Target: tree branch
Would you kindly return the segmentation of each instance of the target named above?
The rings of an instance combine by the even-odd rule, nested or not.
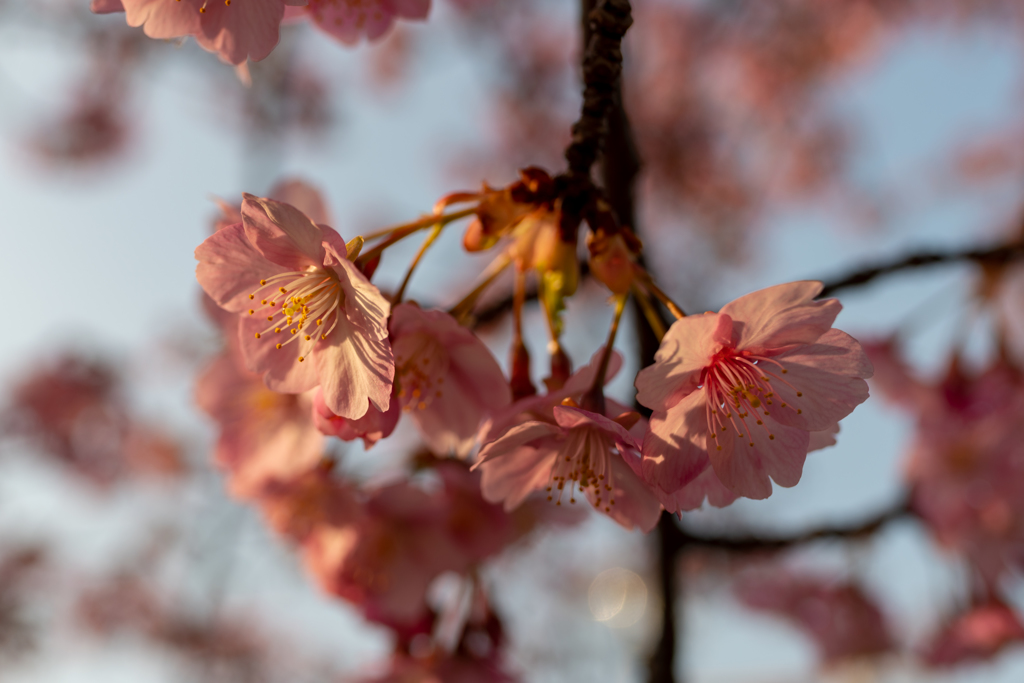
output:
[[[880,277],[900,271],[934,265],[964,261],[970,261],[983,265],[1004,265],[1024,258],[1024,242],[1018,241],[990,248],[961,251],[937,251],[912,254],[891,262],[859,270],[837,279],[827,281],[819,297],[830,296],[840,290],[864,285]]]
[[[590,170],[603,148],[608,128],[608,117],[618,101],[622,63],[621,40],[632,23],[630,0],[582,0],[585,53],[582,62],[584,90],[580,117],[572,128],[572,141],[565,153],[571,175],[589,177]]]
[[[701,549],[718,550],[735,553],[766,552],[776,551],[815,541],[829,539],[853,540],[869,536],[891,521],[912,515],[909,497],[903,496],[893,506],[869,518],[850,525],[822,528],[787,536],[732,535],[720,536],[707,535],[691,532],[673,524],[674,531],[671,538],[672,547],[677,550],[685,549]]]

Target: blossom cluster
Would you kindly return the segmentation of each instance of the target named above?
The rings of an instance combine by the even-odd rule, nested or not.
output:
[[[254,495],[254,468],[289,476],[315,465],[322,449],[318,433],[371,446],[392,433],[404,412],[410,416],[433,455],[469,462],[480,475],[484,499],[512,511],[536,494],[558,505],[586,497],[593,507],[628,528],[652,529],[663,509],[675,513],[709,504],[724,507],[740,497],[766,498],[775,484],[792,487],[799,481],[807,451],[834,443],[839,421],[866,399],[871,366],[856,340],[831,326],[841,307],[836,300],[816,300],[820,282],[781,284],[740,298],[716,312],[686,317],[635,262],[640,243],[626,230],[611,231],[591,216],[590,271],[610,288],[615,315],[607,344],[574,374],[560,343],[562,301],[573,293],[578,275],[574,246],[564,240],[556,181],[537,169],[528,169],[512,187],[446,196],[433,216],[383,232],[372,249],[358,236],[347,241],[324,221],[323,202],[294,183],[281,192],[309,205],[306,212],[286,201],[247,195],[196,252],[198,280],[211,300],[222,308],[233,360],[226,359],[204,379],[199,400],[224,426],[218,460],[232,471],[232,489],[239,495]],[[433,229],[409,272],[445,225],[472,216],[464,241],[468,249],[500,251],[480,286],[448,313],[401,300],[406,285],[389,298],[371,282],[384,250],[413,233]],[[603,386],[622,365],[613,347],[625,303],[631,292],[652,309],[651,293],[679,317],[665,332],[654,363],[637,374],[637,402],[651,420],[605,396]],[[468,325],[476,301],[498,272],[513,264],[517,291],[510,378]],[[546,393],[538,395],[530,379],[529,356],[518,323],[527,274],[535,273],[552,334],[551,372]],[[266,417],[257,419],[246,412],[253,404],[266,407]],[[444,214],[444,210],[462,202],[471,208]]]
[[[92,0],[91,9],[97,13],[125,12],[128,26],[142,27],[148,37],[160,39],[193,37],[201,47],[216,54],[225,62],[236,65],[265,58],[277,46],[281,22],[308,20],[321,30],[344,43],[355,43],[364,37],[370,40],[380,38],[390,29],[396,18],[424,19],[430,10],[430,0],[234,0],[99,0]]]

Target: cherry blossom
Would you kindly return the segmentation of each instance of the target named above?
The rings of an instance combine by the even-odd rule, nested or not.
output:
[[[308,16],[318,28],[344,43],[350,45],[358,43],[362,38],[372,41],[381,37],[389,31],[397,18],[416,20],[425,19],[429,13],[431,0],[309,0],[307,7],[287,10],[288,18]]]
[[[787,488],[799,482],[813,432],[835,430],[835,424],[869,396],[865,378],[871,376],[872,368],[856,339],[830,327],[842,306],[835,300],[813,301],[823,286],[817,282],[798,282],[774,286],[742,297],[724,306],[720,312],[681,318],[675,322],[664,337],[654,363],[636,376],[637,400],[654,411],[650,431],[644,440],[642,471],[647,482],[659,490],[663,500],[681,490],[711,467],[722,484],[737,495],[760,499],[771,495],[771,480]]]
[[[919,380],[898,356],[892,344],[869,344],[870,357],[879,364],[878,385],[884,395],[913,413],[918,427],[904,468],[907,481],[911,486],[911,505],[943,546],[963,553],[988,586],[995,586],[1006,569],[1024,566],[1024,523],[1024,495],[1020,484],[1024,466],[1024,376],[1001,358],[979,371],[968,371],[961,360],[955,357],[941,380],[930,383]]]
[[[452,316],[440,310],[424,311],[414,304],[406,303],[395,307],[391,320],[391,342],[395,357],[397,394],[403,409],[411,414],[429,447],[437,454],[454,453],[463,458],[473,448],[481,422],[490,415],[508,406],[512,399],[509,385],[492,353],[472,332],[458,324]]]
[[[364,416],[370,404],[385,412],[389,406],[395,367],[385,325],[391,305],[351,261],[343,239],[330,226],[314,224],[307,216],[289,204],[245,194],[241,212],[244,222],[219,230],[196,249],[197,278],[204,289],[221,307],[241,315],[239,330],[242,354],[250,371],[262,373],[268,387],[282,393],[302,393],[321,385],[325,404],[335,414],[352,420]]]
[[[234,497],[247,498],[255,496],[272,480],[296,476],[314,467],[323,456],[324,440],[314,425],[311,415],[311,397],[307,394],[283,394],[269,390],[258,374],[247,371],[237,351],[230,349],[212,361],[196,383],[196,403],[218,423],[220,431],[214,453],[215,462],[228,473],[228,489]]]
[[[833,662],[841,659],[883,653],[893,648],[894,644],[882,612],[870,597],[855,584],[828,580],[787,570],[780,570],[772,572],[761,572],[742,578],[734,588],[738,596],[749,607],[774,613],[793,621],[818,645],[826,661]]]
[[[548,493],[548,499],[561,504],[564,498],[575,504],[576,487],[585,495],[594,507],[628,528],[638,527],[648,532],[657,523],[661,508],[643,482],[637,477],[640,443],[626,428],[639,419],[637,414],[615,421],[599,414],[571,406],[557,406],[553,409],[555,422],[529,421],[516,426],[482,449],[477,466],[485,472],[484,497],[495,502],[504,501],[507,509],[515,508],[529,493],[544,488]]]
[[[304,6],[307,0],[197,0],[93,0],[92,11],[99,13],[125,11],[127,24],[134,27],[141,26],[148,37],[159,39],[193,36],[204,49],[216,53],[227,63],[238,65],[249,59],[257,61],[266,57],[277,44],[279,37],[279,25],[284,17],[286,5]]]

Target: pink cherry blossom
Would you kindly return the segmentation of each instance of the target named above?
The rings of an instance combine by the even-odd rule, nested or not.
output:
[[[813,301],[823,286],[817,282],[799,282],[774,286],[742,297],[713,313],[677,319],[664,337],[654,363],[637,375],[638,402],[654,410],[649,432],[644,441],[642,471],[647,482],[660,491],[662,500],[677,493],[711,467],[721,484],[737,495],[760,499],[771,495],[771,480],[787,488],[799,482],[813,432],[834,431],[836,423],[867,398],[871,366],[856,339],[830,327],[842,306],[835,300]]]
[[[258,61],[267,56],[277,44],[279,37],[279,26],[284,16],[286,5],[301,6],[306,4],[306,0],[200,0],[93,0],[92,6],[93,12],[104,13],[125,11],[127,23],[134,27],[141,26],[148,37],[160,39],[193,36],[204,49],[218,54],[222,60],[235,65],[244,63],[248,59]]]
[[[384,411],[379,410],[371,403],[362,417],[354,420],[344,418],[334,414],[326,405],[323,399],[322,391],[318,387],[313,396],[313,419],[318,429],[324,434],[337,437],[344,441],[351,441],[362,438],[365,448],[371,448],[377,441],[390,435],[396,427],[401,413],[400,404],[393,389],[388,409]]]
[[[441,486],[426,489],[409,482],[396,483],[371,493],[358,522],[344,526],[324,525],[310,533],[304,545],[304,556],[307,567],[326,591],[356,603],[369,619],[401,629],[413,628],[427,616],[426,591],[432,580],[445,571],[462,572],[505,548],[531,529],[537,515],[511,516],[481,497],[479,477],[458,461],[441,461],[433,468],[441,480]]]
[[[576,407],[559,405],[552,408],[554,421],[532,420],[513,426],[497,439],[485,445],[475,466],[483,471],[482,489],[485,498],[494,502],[504,501],[507,510],[520,505],[530,493],[543,489],[548,492],[548,499],[560,504],[565,499],[575,504],[576,487],[585,495],[594,507],[627,528],[639,527],[647,532],[655,526],[662,508],[635,472],[639,467],[640,442],[621,423],[599,414]],[[632,421],[637,422],[640,416],[633,413]]]
[[[392,346],[395,356],[397,395],[404,410],[411,414],[431,450],[438,454],[453,453],[463,458],[474,447],[481,421],[511,404],[511,393],[508,383],[492,353],[471,331],[462,326],[448,313],[437,310],[424,311],[414,304],[406,303],[395,307],[390,324]]]
[[[317,529],[322,527],[343,528],[360,520],[363,513],[355,492],[350,485],[332,475],[333,463],[328,460],[319,465],[291,478],[269,480],[261,490],[257,502],[270,526],[280,533],[300,542],[305,541]]]
[[[214,453],[215,462],[227,472],[229,492],[238,498],[251,498],[259,494],[270,481],[295,477],[315,467],[323,455],[324,439],[315,427],[311,415],[311,398],[308,394],[296,395],[278,393],[267,388],[259,375],[247,371],[238,353],[229,347],[229,351],[216,358],[199,378],[196,389],[196,403],[218,423],[220,431]]]
[[[430,10],[431,0],[309,0],[307,8],[288,10],[287,14],[289,18],[307,15],[318,28],[346,44],[356,44],[364,37],[368,40],[375,40],[387,33],[397,18],[418,20],[426,18]]]
[[[760,572],[740,580],[734,588],[738,596],[749,607],[774,613],[794,622],[817,644],[826,661],[832,662],[846,658],[879,654],[892,649],[893,641],[883,615],[873,600],[854,584],[834,581],[780,570],[773,572]]]
[[[250,371],[262,373],[268,388],[285,393],[302,393],[321,385],[325,404],[335,414],[352,420],[364,416],[370,404],[383,411],[388,410],[395,368],[385,326],[391,305],[348,258],[343,239],[330,227],[316,224],[291,205],[246,194],[242,206],[243,222],[218,231],[196,249],[197,278],[207,293],[224,309],[241,314],[239,329],[242,354]]]
[[[934,666],[951,666],[956,664],[989,659],[1009,644],[1024,642],[1024,626],[1014,611],[1002,602],[992,600],[983,604],[977,605],[949,621],[934,638],[924,653],[925,661]]]

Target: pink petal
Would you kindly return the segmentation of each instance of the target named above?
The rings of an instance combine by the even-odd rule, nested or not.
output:
[[[654,364],[641,370],[636,377],[637,402],[655,411],[666,411],[697,388],[701,372],[710,362],[713,355],[721,346],[721,339],[729,337],[732,321],[717,314],[706,314],[685,317],[676,321],[668,330],[656,354]]]
[[[95,13],[106,13],[121,12],[126,11],[121,1],[122,0],[92,0],[90,10]]]
[[[363,35],[372,40],[378,38],[388,31],[394,21],[394,9],[388,6],[380,0],[372,0],[368,3],[353,3],[348,0],[310,0],[309,11],[317,27],[347,44],[355,44]]]
[[[556,425],[538,421],[528,421],[513,427],[496,440],[484,445],[478,456],[478,462],[473,466],[474,470],[490,459],[499,457],[511,452],[535,440],[559,434],[563,431]]]
[[[509,405],[511,398],[509,386],[499,366],[487,347],[468,331],[464,330],[472,340],[468,343],[452,344],[449,348],[451,353],[442,396],[434,399],[425,410],[412,413],[428,444],[435,453],[454,453],[460,457],[466,456],[475,444],[480,425],[484,418]]]
[[[391,347],[387,339],[374,339],[345,319],[339,318],[334,330],[314,348],[312,355],[316,365],[325,403],[336,415],[349,419],[357,419],[364,416],[368,408],[367,400],[383,412],[389,409],[395,369]]]
[[[267,260],[254,248],[245,235],[243,227],[241,223],[219,230],[204,241],[195,251],[195,258],[200,262],[196,270],[197,280],[207,294],[222,307],[234,312],[239,312],[249,309],[251,302],[248,296],[260,287],[260,280],[283,271],[282,267]]]
[[[836,437],[840,430],[840,426],[838,422],[829,428],[824,430],[810,432],[809,439],[808,452],[818,450],[835,445],[837,441]]]
[[[221,0],[213,0],[207,4],[201,19],[201,32],[195,36],[201,47],[218,54],[226,62],[238,65],[248,60],[257,61],[267,57],[279,40],[279,27],[284,15],[284,0],[237,0],[229,6]]]
[[[550,486],[551,470],[559,451],[551,444],[543,444],[539,447],[522,445],[478,464],[482,474],[481,491],[483,496],[488,502],[496,503],[504,501],[504,509],[508,511],[516,508],[531,494]]]
[[[600,430],[616,441],[638,452],[641,446],[634,437],[622,426],[610,419],[600,414],[574,407],[559,405],[554,407],[554,417],[557,423],[566,430],[576,427],[587,426]]]
[[[720,481],[710,465],[699,476],[686,486],[672,493],[665,493],[657,489],[653,491],[668,512],[673,513],[698,509],[704,504],[705,500],[713,507],[721,508],[730,505],[740,496],[729,489]]]
[[[778,424],[757,426],[750,416],[744,423],[737,422],[743,430],[741,438],[732,426],[718,433],[717,444],[712,448],[709,442],[708,454],[717,477],[729,489],[742,496],[755,499],[762,499],[770,496],[772,489],[769,477],[783,487],[792,487],[799,482],[808,448],[809,436],[807,431]]]
[[[772,387],[778,397],[779,404],[773,401],[771,416],[778,422],[810,431],[825,430],[852,412],[855,407],[866,400],[869,394],[867,383],[862,378],[871,377],[872,368],[858,342],[847,334],[838,330],[830,330],[815,344],[799,346],[774,358],[786,369],[785,375],[775,368],[771,369],[778,378],[772,380]],[[771,367],[765,363],[766,371]],[[787,408],[780,408],[783,402]]]
[[[376,408],[367,400],[368,407],[363,417],[355,420],[347,419],[334,414],[324,403],[322,388],[314,393],[313,406],[313,416],[317,429],[324,434],[337,437],[344,441],[352,441],[358,438],[363,440],[364,447],[369,449],[381,439],[389,436],[397,426],[401,413],[400,404],[392,391],[388,409],[382,412]]]
[[[323,233],[310,219],[297,209],[287,204],[270,199],[256,197],[245,193],[241,209],[246,236],[255,247],[269,260],[291,270],[301,271],[310,265],[321,267],[324,262]]]
[[[662,507],[652,491],[625,461],[621,457],[613,455],[611,461],[614,505],[602,505],[599,510],[627,529],[638,528],[646,533],[655,527],[661,515]],[[596,495],[592,489],[586,489],[586,496],[594,505]],[[636,455],[625,456],[639,460]]]
[[[649,431],[645,437],[642,446],[642,476],[647,483],[665,493],[677,491],[691,482],[705,470],[708,464],[708,457],[704,445],[708,430],[704,392],[700,390],[691,393],[667,412],[657,412],[652,415]]]
[[[122,0],[126,15],[127,24],[134,27],[143,26],[146,36],[156,39],[165,39],[197,34],[200,30],[200,14],[199,9],[203,0],[183,0],[179,2],[170,2],[166,0]]]
[[[319,381],[315,365],[308,357],[302,362],[298,362],[299,352],[299,344],[295,342],[283,345],[281,349],[276,349],[277,338],[283,344],[287,339],[286,330],[280,334],[275,334],[271,331],[257,339],[254,334],[266,332],[268,324],[265,317],[242,315],[240,319],[239,332],[240,348],[250,371],[263,374],[264,381],[269,388],[284,393],[303,393],[316,387]]]
[[[349,322],[368,336],[384,341],[388,336],[387,320],[391,312],[391,304],[354,264],[346,259],[331,267],[338,275],[345,297],[344,310]]]
[[[833,299],[814,301],[814,297],[822,290],[822,283],[814,281],[802,281],[773,286],[744,296],[729,303],[721,309],[721,313],[729,315],[736,323],[733,334],[735,348],[756,351],[778,348],[792,344],[810,344],[830,329],[841,308],[841,304]]]
[[[283,203],[288,204],[296,208],[316,224],[333,225],[333,221],[326,203],[319,189],[306,181],[294,177],[277,182],[272,189],[268,192],[268,196]],[[290,0],[295,3],[304,2],[304,0]]]

